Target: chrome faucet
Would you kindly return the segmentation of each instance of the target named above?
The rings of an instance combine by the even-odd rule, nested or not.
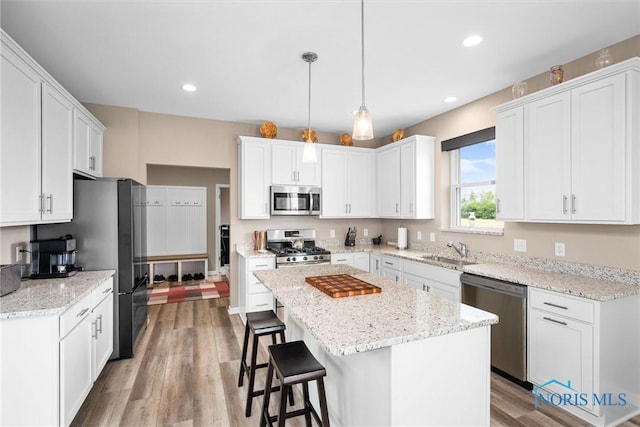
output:
[[[451,247],[456,250],[456,251],[460,256],[462,258],[466,258],[467,256],[467,247],[465,243],[459,242],[460,244],[460,249],[458,249],[453,242],[448,242],[446,246]]]

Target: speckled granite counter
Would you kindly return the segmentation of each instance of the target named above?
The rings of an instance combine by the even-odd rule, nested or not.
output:
[[[592,278],[581,276],[546,271],[505,264],[478,264],[463,267],[464,272],[549,290],[601,301],[616,299],[640,294],[640,287],[625,283]]]
[[[289,314],[302,323],[331,355],[346,355],[447,334],[497,323],[497,316],[394,282],[349,266],[337,265],[323,265],[259,271],[253,272],[286,308]],[[332,298],[304,282],[304,277],[311,276],[345,273],[383,288],[382,293],[341,298]]]
[[[18,290],[10,294],[0,297],[0,320],[21,317],[59,315],[78,301],[87,295],[100,284],[116,273],[114,270],[105,270],[101,271],[91,271],[79,272],[75,275],[67,278],[30,280],[23,281]]]

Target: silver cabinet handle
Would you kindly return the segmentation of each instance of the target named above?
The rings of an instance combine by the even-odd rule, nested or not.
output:
[[[567,201],[568,199],[566,195],[563,195],[563,199],[562,203],[563,209],[562,207],[563,213],[563,214],[567,214],[568,213],[567,206]]]
[[[423,291],[431,292],[430,289],[431,289],[430,286],[423,284]]]
[[[568,307],[559,305],[553,303],[547,302],[542,303],[545,305],[548,305],[557,308],[565,310],[568,310]]]
[[[44,207],[44,199],[45,195],[44,194],[40,194],[39,197],[39,204],[40,206],[39,211],[41,214],[45,212]]]
[[[89,312],[89,308],[86,308],[82,310],[77,314],[76,318],[77,317],[82,317],[88,310]]]
[[[268,306],[270,304],[266,303],[262,303],[264,304],[257,304],[256,307]]]
[[[345,213],[349,214],[347,213],[349,213],[348,204],[349,203],[345,203]]]
[[[574,195],[572,195],[571,207],[571,211],[574,215],[576,212],[576,196]]]
[[[350,214],[352,210],[351,209],[351,203],[348,204],[349,208],[349,212]]]
[[[97,340],[98,338],[98,332],[97,325],[97,321],[91,323],[92,327],[92,338]]]
[[[394,264],[391,262],[386,261],[384,262],[387,266],[388,265],[392,266]]]
[[[53,194],[50,194],[46,196],[46,198],[48,202],[48,209],[46,209],[45,213],[47,213],[51,214],[53,211]]]
[[[376,259],[376,265],[375,269],[378,270],[379,270],[379,261],[380,260]]]
[[[550,321],[554,323],[560,324],[564,326],[567,326],[567,323],[562,321],[557,320],[547,317],[543,317],[544,320]]]
[[[410,202],[410,213],[413,213],[413,202]]]
[[[111,288],[106,288],[103,292],[103,294],[106,294],[111,292]]]
[[[255,267],[269,267],[269,265],[267,264],[258,264],[260,265],[255,265]]]
[[[396,203],[395,206],[395,213],[399,213],[399,203]]]
[[[500,203],[500,199],[498,198],[496,198],[496,211],[497,213],[501,213]]]
[[[100,322],[99,323],[99,327],[98,325],[96,329],[96,334],[98,333],[102,333],[102,315],[103,314],[99,315],[96,323]]]

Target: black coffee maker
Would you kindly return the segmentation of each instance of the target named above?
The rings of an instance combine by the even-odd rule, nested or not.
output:
[[[35,240],[30,242],[31,250],[31,273],[30,278],[34,279],[49,278],[59,278],[73,276],[77,270],[75,266],[76,248],[76,241],[70,234],[66,236],[54,239],[40,240]]]

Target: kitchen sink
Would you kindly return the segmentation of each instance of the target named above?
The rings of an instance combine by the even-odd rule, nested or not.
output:
[[[439,263],[444,263],[459,266],[472,265],[477,263],[468,261],[433,255],[426,255],[421,258],[427,261],[431,261]]]

